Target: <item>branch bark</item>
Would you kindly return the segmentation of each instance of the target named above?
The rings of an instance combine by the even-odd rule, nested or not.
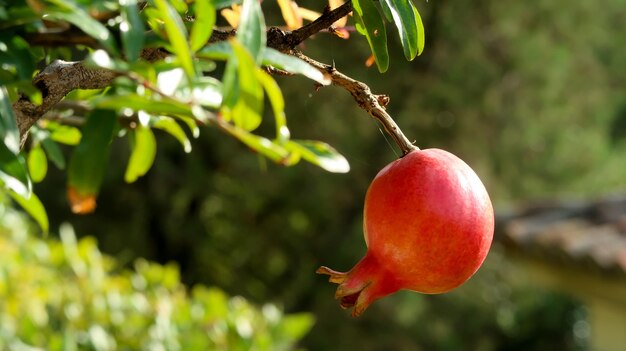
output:
[[[33,80],[33,85],[41,91],[42,97],[42,105],[37,105],[32,102],[26,97],[22,97],[12,105],[16,115],[17,124],[20,134],[20,144],[22,148],[26,140],[28,131],[39,119],[42,115],[53,107],[67,95],[71,91],[77,89],[99,89],[108,86],[117,74],[108,70],[86,68],[82,62],[69,62],[60,60],[56,60],[37,75]]]

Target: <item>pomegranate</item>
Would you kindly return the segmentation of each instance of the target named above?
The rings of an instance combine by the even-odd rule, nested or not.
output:
[[[339,272],[322,266],[316,273],[330,275],[329,282],[339,284],[335,295],[343,308],[353,307],[352,316],[358,316],[375,300],[403,289],[429,294],[445,293],[461,285],[476,272],[486,257],[492,241],[494,228],[494,213],[488,193],[475,172],[463,161],[451,153],[438,149],[413,150],[402,158],[390,163],[376,175],[366,194],[364,210],[364,235],[368,253],[348,272]]]

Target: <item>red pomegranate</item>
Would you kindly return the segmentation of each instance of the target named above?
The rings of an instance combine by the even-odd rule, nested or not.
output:
[[[444,293],[461,285],[476,272],[486,257],[492,241],[494,226],[494,213],[488,193],[475,172],[463,161],[451,153],[438,149],[427,149],[413,151],[388,165],[377,174],[367,192],[364,209],[364,236],[368,248],[365,257],[347,273],[335,271],[321,266],[316,273],[331,275],[328,281],[339,284],[335,295],[343,308],[353,307],[352,316],[359,316],[373,301],[402,289],[406,289],[428,294]]]

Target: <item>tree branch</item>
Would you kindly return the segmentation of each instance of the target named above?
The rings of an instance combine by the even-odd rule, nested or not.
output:
[[[333,67],[316,61],[295,50],[295,47],[313,35],[332,26],[332,24],[352,11],[352,1],[348,1],[332,11],[327,8],[318,19],[294,31],[284,31],[275,27],[268,28],[267,46],[293,55],[305,61],[322,72],[330,76],[332,83],[345,89],[351,94],[359,106],[381,123],[387,132],[401,149],[404,155],[418,148],[409,141],[384,108],[389,100],[388,95],[374,95],[368,86],[343,74]],[[42,93],[42,105],[36,105],[23,96],[13,104],[20,134],[21,147],[25,143],[28,130],[45,113],[53,107],[71,91],[75,89],[99,89],[107,87],[118,74],[104,69],[86,68],[82,62],[69,62],[56,60],[33,79],[33,83]],[[33,45],[41,45],[78,44],[97,47],[98,43],[87,37],[72,38],[68,35],[48,34],[34,34],[26,37]],[[159,60],[168,55],[166,51],[156,48],[143,49],[140,57],[151,62]],[[224,41],[236,34],[235,30],[214,29],[209,42]]]
[[[402,150],[403,156],[414,150],[419,150],[403,133],[399,127],[388,113],[386,112],[385,107],[389,102],[389,97],[386,95],[376,95],[372,93],[370,88],[364,83],[356,80],[338,71],[335,67],[318,62],[299,52],[293,52],[292,54],[308,63],[323,73],[329,75],[333,85],[340,86],[349,92],[360,107],[366,111],[372,117],[381,123],[387,133],[392,137],[394,141]]]
[[[86,68],[82,62],[68,62],[60,60],[56,60],[33,78],[33,85],[41,91],[42,97],[42,105],[37,105],[31,102],[27,97],[23,96],[13,104],[13,108],[16,114],[16,120],[20,134],[20,144],[22,148],[26,140],[28,130],[32,127],[42,115],[53,107],[71,91],[77,89],[99,89],[108,86],[117,74],[111,71],[103,69],[96,69]]]
[[[351,0],[348,0],[341,6],[331,11],[328,7],[325,8],[323,14],[314,21],[307,24],[298,29],[291,31],[283,31],[278,28],[273,27],[268,30],[267,37],[268,46],[283,52],[288,52],[313,35],[325,30],[332,26],[333,23],[349,14],[352,10],[352,5]]]

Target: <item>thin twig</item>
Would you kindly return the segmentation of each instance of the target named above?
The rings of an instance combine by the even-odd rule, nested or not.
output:
[[[369,115],[381,123],[387,133],[392,137],[394,141],[402,150],[403,156],[414,150],[419,150],[403,133],[391,116],[386,112],[385,107],[389,101],[388,95],[376,95],[372,93],[369,86],[346,75],[337,70],[334,66],[327,65],[314,60],[305,55],[300,52],[294,52],[293,55],[303,60],[329,76],[333,85],[340,86],[349,92],[360,107],[369,113]]]
[[[302,27],[291,32],[288,36],[290,36],[289,40],[291,48],[294,48],[316,33],[326,30],[336,21],[348,15],[352,10],[352,4],[350,0],[348,0],[341,6],[331,11],[327,7],[322,15],[314,21],[307,24]]]

